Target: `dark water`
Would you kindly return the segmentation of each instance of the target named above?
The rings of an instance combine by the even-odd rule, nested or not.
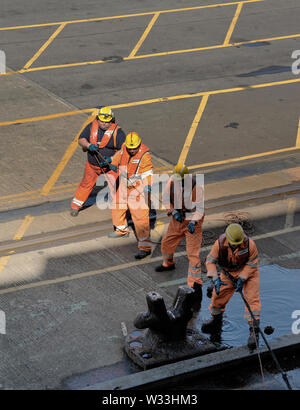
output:
[[[262,305],[260,326],[262,330],[269,324],[275,329],[272,335],[265,335],[268,342],[272,342],[276,337],[292,333],[292,326],[295,321],[292,317],[292,312],[300,309],[300,269],[287,269],[277,265],[266,265],[260,267],[260,296]],[[227,345],[234,346],[240,346],[247,344],[248,332],[248,326],[247,321],[243,318],[244,312],[244,303],[240,295],[236,293],[233,296],[227,306],[224,316],[224,320],[222,336],[222,342]],[[204,286],[204,294],[200,318],[201,322],[211,318],[208,308],[210,301],[206,296],[206,291],[207,283]],[[260,345],[264,345],[263,341],[260,341]]]
[[[268,342],[272,342],[275,338],[292,333],[292,326],[296,319],[292,317],[292,312],[300,309],[300,269],[286,269],[277,265],[266,265],[260,267],[260,293],[262,305],[260,326],[262,330],[270,324],[275,330],[272,335],[265,335]],[[190,383],[186,386],[182,385],[179,389],[251,389],[255,390],[268,389],[287,389],[280,374],[273,370],[264,370],[264,379],[262,379],[258,361],[254,366],[232,372],[227,372],[206,378],[197,385]],[[239,294],[234,294],[227,306],[224,318],[222,337],[222,343],[228,346],[236,347],[247,344],[249,330],[247,322],[244,318],[244,303]],[[79,389],[91,385],[141,371],[124,353],[123,359],[118,363],[71,377],[64,382],[64,388],[73,389]],[[287,373],[293,389],[300,389],[300,358],[291,358],[291,360],[281,365]],[[210,301],[206,296],[206,288],[210,283],[206,282],[203,287],[203,301],[200,315],[196,326],[200,329],[202,322],[211,318],[208,308]],[[263,346],[264,342],[260,340],[259,345]]]

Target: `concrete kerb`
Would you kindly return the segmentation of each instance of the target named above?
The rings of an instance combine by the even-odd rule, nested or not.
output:
[[[126,376],[124,376],[111,380],[86,387],[82,390],[117,390],[144,389],[165,388],[170,387],[202,375],[239,366],[243,366],[248,363],[257,359],[257,351],[250,352],[247,346],[240,346],[242,347],[231,348],[221,351],[166,365]],[[278,338],[270,345],[274,353],[280,355],[284,354],[287,355],[300,350],[300,340],[298,335],[289,334]],[[258,350],[262,358],[266,358],[269,355],[272,361],[269,351],[267,347],[262,347]]]

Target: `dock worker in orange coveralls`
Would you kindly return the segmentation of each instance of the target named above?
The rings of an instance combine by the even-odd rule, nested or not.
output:
[[[212,315],[212,319],[201,326],[204,333],[220,333],[221,331],[223,314],[226,306],[235,291],[244,290],[244,295],[259,326],[261,306],[259,294],[259,280],[258,251],[255,242],[245,234],[241,225],[234,223],[227,226],[225,233],[221,235],[215,242],[206,259],[207,277],[212,279],[214,283],[214,287],[211,302],[209,309]],[[259,330],[252,319],[246,307],[245,308],[245,319],[247,319],[249,324],[249,330],[248,347],[253,350],[258,344]],[[218,276],[217,264],[219,265],[221,272]]]
[[[112,173],[105,162],[101,168],[99,165],[99,160],[96,151],[99,151],[102,157],[111,157],[120,149],[125,140],[126,136],[124,132],[115,121],[114,115],[111,109],[107,107],[102,107],[99,111],[95,119],[89,124],[85,128],[79,137],[78,143],[87,154],[87,159],[83,178],[78,187],[71,203],[71,216],[77,216],[80,210],[92,191],[100,174]],[[109,178],[110,181],[109,188],[112,192],[113,186],[112,182],[113,178]]]
[[[114,238],[125,237],[129,235],[129,230],[126,217],[127,208],[130,211],[134,225],[136,234],[138,241],[138,252],[135,256],[136,259],[142,259],[151,254],[152,244],[150,238],[149,203],[149,198],[151,193],[153,170],[152,157],[149,148],[141,142],[140,136],[135,132],[130,132],[126,137],[125,142],[122,147],[111,159],[110,169],[118,173],[118,177],[116,185],[115,203],[112,209],[112,218],[114,229],[108,236]]]
[[[172,216],[166,233],[161,242],[161,251],[163,258],[163,263],[155,268],[157,272],[169,271],[175,269],[174,253],[181,241],[185,238],[186,242],[186,248],[189,265],[188,266],[187,285],[192,288],[195,282],[202,286],[200,253],[202,241],[202,226],[204,218],[203,198],[203,187],[196,184],[196,176],[189,173],[188,169],[184,164],[178,163],[174,169],[174,173],[170,178],[166,186],[163,196],[163,203],[167,211],[167,215]],[[201,295],[198,301],[198,306],[195,306],[195,311],[199,312],[202,298],[202,290]]]

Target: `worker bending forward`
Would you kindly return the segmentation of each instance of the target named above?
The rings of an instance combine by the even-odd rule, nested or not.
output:
[[[214,283],[214,287],[211,302],[209,309],[212,315],[212,319],[201,326],[204,333],[213,333],[221,331],[223,314],[226,306],[235,291],[239,292],[244,289],[244,295],[255,318],[258,326],[260,317],[261,305],[259,294],[259,278],[258,253],[256,245],[254,241],[246,236],[240,224],[232,223],[226,229],[225,234],[222,234],[215,242],[206,259],[207,277],[212,279]],[[250,333],[248,341],[248,345],[251,349],[255,348],[258,342],[259,330],[255,325],[247,308],[245,306],[245,318],[248,320]],[[218,276],[217,264],[221,267],[221,272]]]
[[[132,217],[138,242],[138,247],[139,251],[135,256],[136,259],[142,259],[151,253],[150,227],[149,218],[149,208],[153,171],[152,157],[148,147],[142,143],[138,134],[134,132],[130,132],[126,137],[125,142],[122,147],[111,159],[110,169],[118,173],[116,188],[115,202],[112,207],[112,218],[114,227],[114,231],[109,234],[109,237],[122,237],[130,235],[126,217],[127,208],[129,209]]]
[[[168,271],[175,269],[174,253],[181,241],[185,238],[186,242],[186,248],[189,265],[188,266],[187,285],[192,288],[195,281],[202,286],[201,269],[200,253],[202,241],[202,226],[204,218],[203,205],[203,188],[196,185],[196,176],[190,175],[187,167],[183,164],[178,163],[174,169],[174,173],[169,180],[163,195],[163,203],[167,211],[167,215],[172,216],[166,233],[161,242],[161,251],[163,259],[162,264],[154,269],[158,272]]]
[[[115,123],[115,118],[111,109],[107,107],[103,107],[99,111],[95,119],[89,124],[85,128],[79,137],[79,144],[85,153],[87,150],[87,159],[83,178],[78,187],[71,203],[71,216],[77,216],[84,203],[88,198],[96,183],[97,179],[100,174],[112,174],[105,162],[101,168],[98,160],[105,156],[110,157],[120,149],[125,140],[125,134],[121,128]],[[110,181],[109,186],[110,191],[113,191],[113,178],[105,178]],[[99,159],[97,152],[101,153]]]

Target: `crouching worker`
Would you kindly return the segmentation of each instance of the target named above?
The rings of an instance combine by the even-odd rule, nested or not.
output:
[[[99,111],[95,119],[86,126],[79,137],[78,143],[84,152],[87,152],[87,159],[83,178],[76,191],[71,203],[71,216],[76,217],[95,186],[97,179],[100,174],[108,174],[112,175],[107,163],[99,164],[98,152],[102,158],[110,157],[120,149],[125,140],[125,133],[117,124],[113,113],[111,109],[107,107],[103,107]],[[114,187],[113,182],[108,185],[111,192],[112,192]],[[114,179],[110,178],[107,180],[111,181]]]
[[[261,305],[259,294],[259,279],[258,252],[255,242],[250,238],[246,236],[240,224],[232,223],[226,229],[225,234],[222,234],[215,242],[206,260],[207,273],[207,277],[213,280],[214,286],[211,302],[209,309],[212,316],[211,320],[203,324],[201,329],[205,333],[217,334],[221,332],[223,314],[227,304],[235,292],[244,291],[244,295],[255,318],[258,326],[260,317]],[[249,324],[249,330],[248,347],[253,350],[258,343],[259,330],[253,321],[247,308],[245,306],[245,319],[247,319]],[[218,276],[217,264],[219,265],[221,272]]]

